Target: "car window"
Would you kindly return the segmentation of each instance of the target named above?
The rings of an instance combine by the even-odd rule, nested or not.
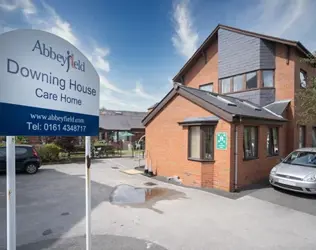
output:
[[[316,152],[308,152],[304,151],[300,152],[301,151],[297,151],[295,152],[294,152],[290,155],[289,155],[285,161],[285,163],[296,165],[299,165],[311,167],[316,167]]]
[[[0,148],[0,157],[5,157],[6,155],[6,148]]]
[[[19,155],[23,155],[27,153],[27,149],[25,148],[18,147],[14,150],[17,151],[14,153],[18,156]]]

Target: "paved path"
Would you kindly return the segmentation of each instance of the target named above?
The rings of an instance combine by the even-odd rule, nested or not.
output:
[[[264,188],[250,193],[237,199],[232,199],[199,190],[177,186],[150,179],[142,175],[126,175],[119,170],[137,166],[139,162],[126,159],[98,160],[92,166],[92,225],[94,249],[133,249],[137,250],[148,249],[192,250],[229,249],[305,249],[316,249],[315,233],[316,229],[316,200],[277,191],[270,188]],[[84,249],[85,218],[84,189],[84,164],[68,164],[57,166],[45,166],[38,174],[31,176],[21,174],[17,175],[17,242],[21,250],[54,249]],[[155,187],[172,189],[184,195],[174,199],[163,199],[145,206],[124,206],[114,205],[109,202],[110,194],[117,185],[126,184],[138,187],[147,187],[143,184],[149,181],[153,181],[157,183]],[[2,195],[5,191],[5,175],[0,175],[0,232],[5,232],[5,224],[6,198]],[[0,234],[0,249],[5,247],[6,234]]]

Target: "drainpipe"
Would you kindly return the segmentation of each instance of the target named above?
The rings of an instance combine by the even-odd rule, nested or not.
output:
[[[236,192],[238,189],[238,135],[237,124],[235,124],[234,128],[235,140],[234,145],[235,143],[234,162],[234,172],[235,176],[234,185],[234,191]]]
[[[235,173],[234,182],[234,191],[237,192],[238,192],[238,128],[237,130],[238,126],[236,123],[234,127],[235,140],[234,145],[235,143],[234,161],[234,175]],[[239,117],[239,125],[240,125],[242,121],[242,117],[240,115]]]

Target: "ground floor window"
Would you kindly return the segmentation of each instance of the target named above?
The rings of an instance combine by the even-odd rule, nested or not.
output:
[[[305,130],[306,132],[305,126],[299,126],[299,148],[301,148],[305,147],[305,140],[306,136],[305,135]]]
[[[189,127],[189,158],[199,160],[214,160],[214,126],[193,126]]]
[[[243,147],[244,149],[244,159],[250,159],[257,158],[258,156],[258,129],[257,127],[249,126],[245,126],[244,129]]]
[[[276,127],[272,127],[274,128],[268,128],[267,137],[267,151],[269,156],[278,155],[279,153],[279,143],[278,128]]]
[[[312,147],[316,147],[316,127],[313,127],[312,130]]]

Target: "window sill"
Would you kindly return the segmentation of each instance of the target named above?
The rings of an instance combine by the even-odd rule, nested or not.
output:
[[[267,158],[275,157],[279,157],[279,154],[275,154],[271,155],[267,155]]]
[[[231,92],[230,90],[230,92],[222,93],[221,94],[225,95],[230,94],[241,93],[245,92],[258,90],[263,89],[275,89],[274,85],[273,87],[265,87],[263,86],[259,88],[255,87],[257,88],[252,88],[244,89],[236,91]]]
[[[252,157],[250,158],[243,158],[243,161],[247,161],[256,160],[260,158],[258,157]]]
[[[187,159],[191,161],[202,162],[209,162],[210,163],[215,162],[215,160],[207,159],[201,159],[193,158],[189,158]]]

